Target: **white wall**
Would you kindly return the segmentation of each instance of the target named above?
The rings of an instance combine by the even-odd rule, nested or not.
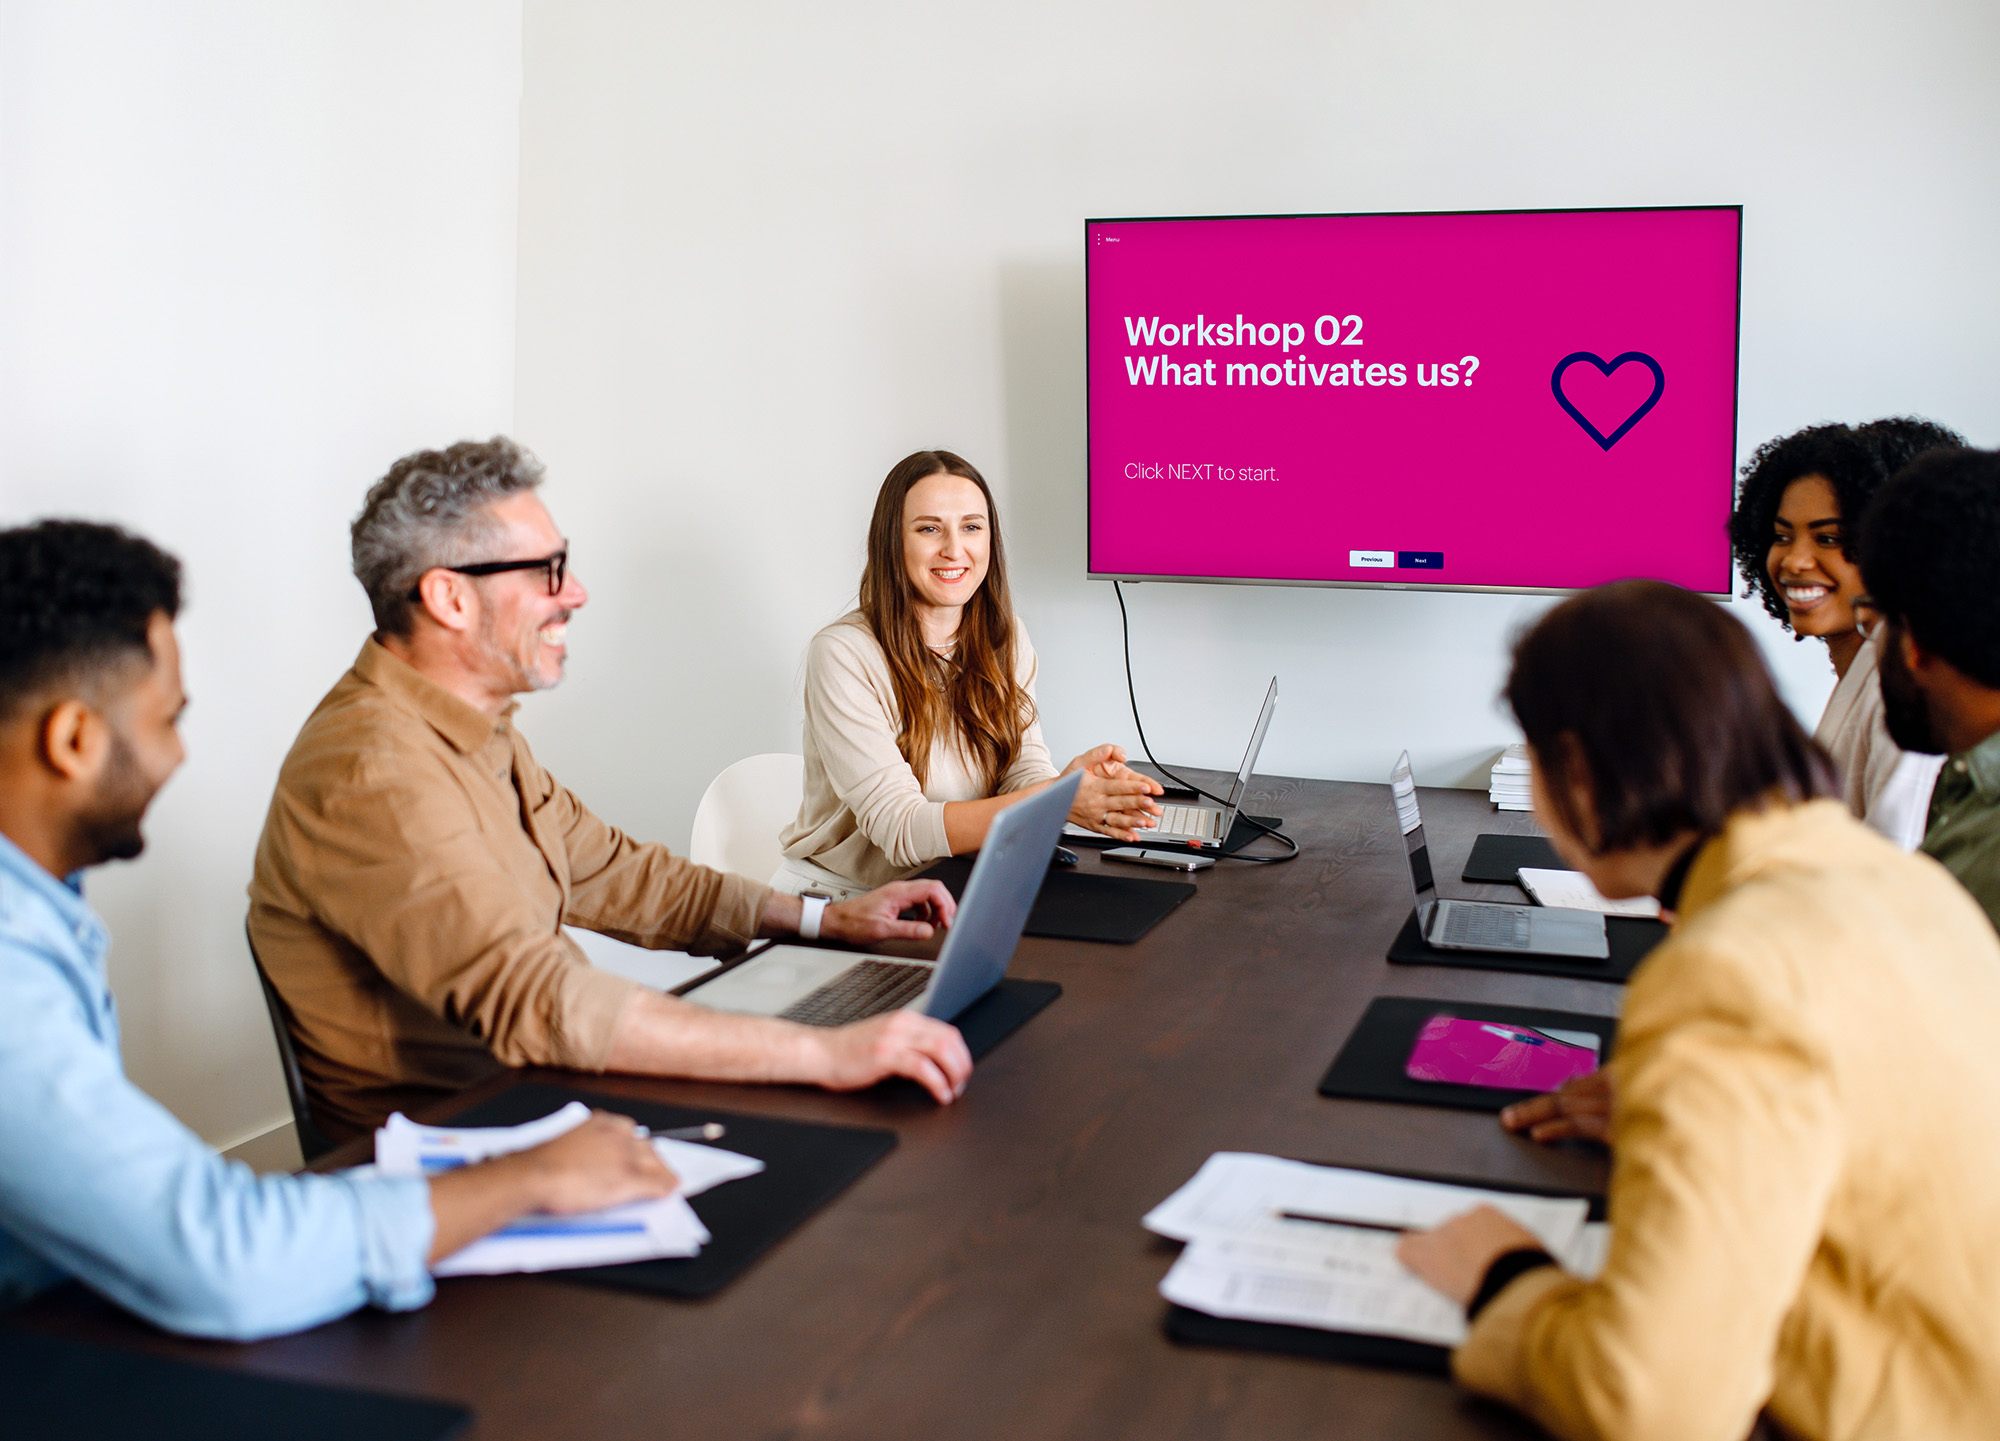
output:
[[[213,1142],[228,1144],[287,1117],[271,1036],[241,933],[251,856],[278,764],[305,714],[348,664],[370,626],[365,600],[347,572],[345,529],[368,483],[405,450],[511,424],[520,12],[509,0],[174,1],[0,0],[0,525],[50,513],[113,519],[135,527],[183,557],[190,593],[181,632],[192,704],[184,725],[191,760],[155,806],[144,859],[96,873],[89,894],[115,930],[112,966],[131,1074]]]
[[[359,645],[367,609],[346,571],[345,528],[367,483],[405,450],[508,427],[552,463],[550,497],[596,598],[573,632],[574,677],[524,716],[541,754],[609,817],[681,845],[706,779],[740,754],[797,747],[797,665],[806,638],[852,595],[869,500],[889,462],[921,444],[960,448],[1000,486],[1023,607],[1044,656],[1043,700],[1054,745],[1130,739],[1109,587],[1082,581],[1081,217],[1088,215],[1741,201],[1748,205],[1742,446],[1808,421],[1918,409],[2000,441],[1994,361],[2000,100],[1988,77],[2000,23],[1986,3],[1771,5],[1098,3],[663,6],[629,0],[514,0],[0,0],[0,524],[50,512],[117,518],[156,536],[189,562],[190,765],[159,802],[148,856],[92,885],[119,938],[114,963],[132,1073],[214,1141],[234,1141],[284,1114],[268,1033],[240,939],[244,884],[273,775],[297,725]],[[1509,734],[1493,705],[1505,635],[1541,602],[1487,597],[1152,585],[1133,591],[1137,648],[1156,747],[1170,760],[1231,761],[1270,671],[1286,681],[1266,770],[1373,780],[1407,742],[1428,781],[1463,781]],[[1814,714],[1831,680],[1815,648],[1772,644],[1794,704]]]
[[[573,678],[526,717],[542,756],[603,811],[643,833],[681,842],[705,780],[740,754],[797,747],[799,661],[806,638],[853,595],[869,503],[890,462],[921,445],[959,449],[998,483],[1021,607],[1042,653],[1042,699],[1052,746],[1064,755],[1104,738],[1132,744],[1110,586],[1083,580],[1083,216],[1723,202],[1747,205],[1741,446],[1815,420],[1918,410],[2000,441],[1992,336],[2000,316],[2000,88],[1991,84],[2000,13],[1985,3],[1604,5],[1600,3],[1083,3],[659,6],[634,0],[529,0],[526,9],[516,426],[553,468],[548,495],[595,600],[572,630]],[[1148,733],[1163,760],[1232,765],[1271,672],[1284,688],[1263,766],[1273,773],[1376,780],[1407,743],[1426,782],[1472,781],[1511,731],[1494,704],[1507,636],[1544,600],[1154,584],[1129,591]],[[1766,636],[1792,703],[1813,719],[1832,683],[1820,646],[1796,646],[1741,603]],[[1644,550],[1643,534],[1602,540]]]

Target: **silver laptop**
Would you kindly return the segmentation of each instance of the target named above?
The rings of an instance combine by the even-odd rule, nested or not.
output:
[[[1239,772],[1224,805],[1203,802],[1186,804],[1165,803],[1156,828],[1141,832],[1141,845],[1163,842],[1184,844],[1196,848],[1219,846],[1229,838],[1274,712],[1277,681],[1274,676],[1270,684]]]
[[[778,1017],[816,1026],[839,1026],[894,1009],[914,1009],[941,1020],[952,1020],[1001,981],[1045,877],[1061,829],[1082,779],[1078,773],[1003,811],[992,822],[937,960],[930,962],[787,944],[771,945],[707,981],[680,992],[685,998],[719,1010]]]
[[[1402,752],[1390,776],[1394,808],[1406,849],[1415,896],[1420,932],[1425,942],[1437,948],[1507,952],[1605,960],[1609,953],[1604,916],[1594,912],[1490,902],[1440,899],[1435,886],[1408,751]]]

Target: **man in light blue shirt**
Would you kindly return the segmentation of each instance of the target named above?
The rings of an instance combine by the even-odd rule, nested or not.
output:
[[[0,531],[0,1310],[69,1275],[161,1326],[195,1335],[243,1339],[303,1329],[366,1304],[397,1310],[422,1306],[432,1294],[429,1264],[528,1211],[574,1211],[669,1193],[676,1181],[629,1119],[602,1115],[544,1147],[427,1180],[353,1176],[258,1176],[221,1158],[123,1075],[115,1006],[106,982],[107,929],[82,899],[82,870],[141,853],[143,812],[183,757],[176,721],[185,706],[173,620],[180,606],[178,563],[143,540],[113,528],[68,521]]]

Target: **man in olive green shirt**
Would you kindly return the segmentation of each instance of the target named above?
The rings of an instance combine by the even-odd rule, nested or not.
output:
[[[1860,563],[1869,594],[1855,603],[1865,633],[1879,648],[1880,681],[1890,735],[1902,749],[1950,756],[1934,789],[1922,849],[1948,867],[2000,928],[2000,587],[2000,453],[1959,448],[1926,453],[1881,489],[1863,521]]]

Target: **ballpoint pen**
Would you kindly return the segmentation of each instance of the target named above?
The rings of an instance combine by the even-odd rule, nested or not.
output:
[[[712,1141],[720,1139],[726,1134],[726,1125],[712,1121],[696,1125],[678,1128],[654,1130],[643,1126],[636,1128],[641,1138],[667,1139],[690,1141]]]
[[[1275,1213],[1281,1219],[1355,1228],[1401,1234],[1417,1228],[1402,1225],[1289,1210],[1280,1210]]]

